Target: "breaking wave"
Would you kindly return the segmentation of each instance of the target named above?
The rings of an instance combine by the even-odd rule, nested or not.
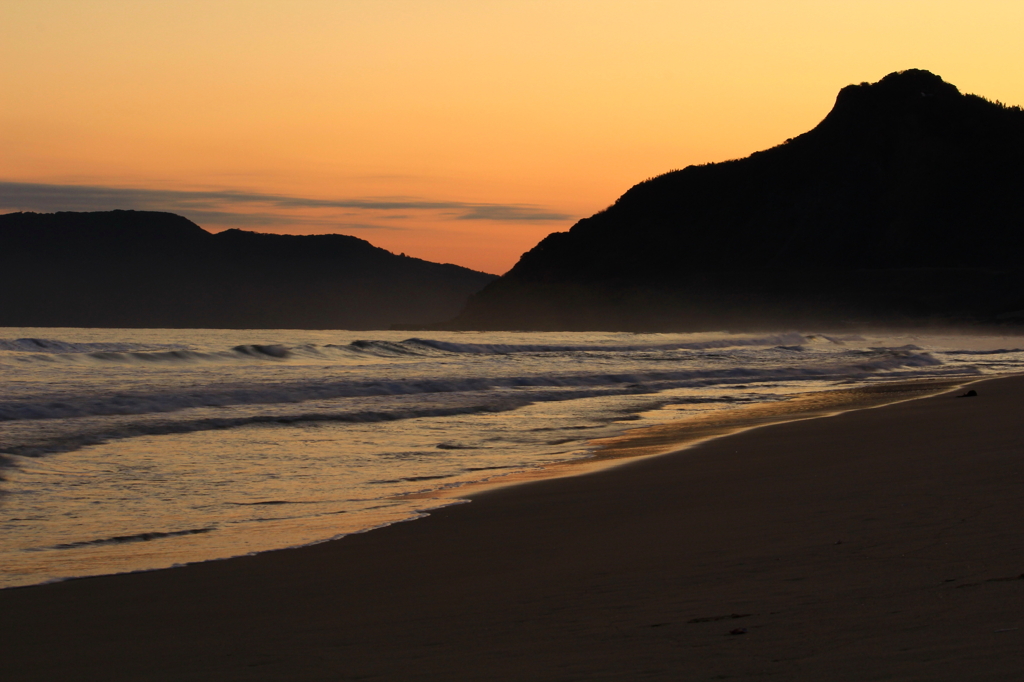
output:
[[[729,381],[775,381],[830,377],[847,377],[906,367],[932,367],[943,363],[931,355],[900,350],[869,353],[862,359],[851,364],[773,368],[736,367],[725,369],[697,369],[651,372],[473,377],[450,379],[411,379],[383,381],[308,381],[290,384],[254,384],[228,388],[212,388],[188,390],[183,392],[96,394],[29,401],[0,401],[0,421],[74,418],[103,415],[135,415],[177,411],[194,408],[303,402],[351,397],[476,392],[501,389],[595,387],[614,385],[631,385],[652,391],[691,385],[708,385]]]
[[[660,344],[618,345],[619,344],[563,345],[533,344],[485,344],[459,343],[428,339],[413,338],[402,342],[402,346],[428,348],[456,353],[495,354],[602,351],[613,352],[684,350],[688,349],[699,350],[745,346],[756,346],[799,345],[805,342],[805,337],[798,333],[793,332],[784,334],[747,338],[730,338]]]
[[[521,353],[556,353],[597,352],[618,353],[684,350],[702,350],[737,347],[772,346],[796,348],[811,338],[793,332],[765,336],[739,337],[655,344],[494,344],[462,343],[432,339],[412,338],[397,342],[381,340],[356,340],[346,344],[306,344],[294,346],[252,343],[238,345],[219,351],[198,351],[178,344],[87,343],[38,338],[0,339],[0,351],[11,351],[23,354],[16,360],[50,362],[59,360],[72,362],[93,361],[107,363],[132,363],[155,364],[254,361],[350,361],[368,357],[391,359],[461,355],[505,355]]]
[[[98,343],[69,342],[59,340],[39,338],[21,338],[17,339],[0,339],[0,351],[8,351],[55,354],[104,353],[124,353],[142,351],[177,349],[184,349],[184,346],[169,344],[150,345],[133,343],[116,343],[112,342]]]
[[[329,382],[288,385],[253,385],[228,391],[100,396],[71,398],[60,401],[11,401],[0,404],[0,421],[54,419],[123,415],[152,415],[145,418],[137,417],[118,424],[84,424],[73,433],[66,432],[55,438],[42,437],[0,448],[1,454],[33,457],[78,449],[120,439],[228,429],[256,425],[281,425],[320,422],[366,423],[513,411],[534,403],[612,396],[653,394],[670,389],[749,383],[812,380],[843,380],[899,368],[901,379],[915,376],[914,368],[921,368],[922,375],[935,376],[945,371],[963,374],[963,368],[945,370],[935,367],[943,363],[930,355],[896,350],[874,353],[853,364],[771,368],[738,367],[723,369],[615,374],[589,374],[488,377],[441,380],[402,380],[386,382]],[[297,413],[191,418],[159,418],[154,415],[197,407],[240,405],[298,403],[308,400],[354,396],[391,396],[423,394],[461,393],[456,401],[420,408],[398,407],[390,409],[332,410],[324,407]],[[667,401],[675,403],[732,402],[731,398],[692,397]]]

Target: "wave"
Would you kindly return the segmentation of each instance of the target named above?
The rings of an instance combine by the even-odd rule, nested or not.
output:
[[[649,352],[679,350],[702,350],[735,347],[772,346],[795,349],[811,338],[792,332],[767,336],[727,338],[660,344],[486,344],[460,343],[433,339],[413,338],[398,342],[379,340],[357,340],[347,344],[306,344],[291,346],[280,344],[241,344],[221,351],[199,351],[177,344],[87,343],[38,338],[0,339],[0,350],[31,354],[18,360],[53,361],[57,359],[78,362],[85,360],[107,363],[140,364],[201,363],[205,362],[310,360],[325,361],[335,360],[342,361],[368,357],[386,358],[419,357],[436,357],[456,354],[501,355],[520,353],[624,352]]]
[[[279,361],[302,356],[308,357],[317,354],[308,347],[297,350],[276,344],[249,344],[239,345],[225,351],[206,352],[184,349],[150,351],[117,349],[118,345],[128,346],[128,344],[94,344],[115,349],[96,350],[80,347],[86,344],[75,344],[78,348],[66,351],[58,350],[35,352],[15,358],[19,361],[53,362],[57,361],[76,362],[92,361],[102,363],[157,365],[182,363],[186,364],[210,362],[218,363],[244,361]],[[22,344],[18,349],[24,352],[32,347]],[[14,342],[9,342],[7,346],[13,346]],[[0,350],[12,350],[8,347]]]
[[[982,351],[960,350],[938,351],[939,354],[948,355],[994,355],[1016,353],[1024,352],[1024,349],[1014,348],[1016,349],[1002,349]]]
[[[106,353],[125,353],[139,351],[166,350],[171,349],[182,350],[186,347],[175,344],[146,344],[110,342],[96,343],[71,342],[51,339],[37,338],[20,338],[18,339],[0,339],[0,351],[8,351],[55,354]]]
[[[248,356],[262,358],[266,357],[277,358],[284,358],[288,357],[292,354],[287,347],[277,344],[270,345],[250,344],[234,346],[231,350],[237,353]]]
[[[861,342],[865,340],[863,336],[856,334],[836,335],[816,334],[807,336],[808,340],[813,340],[819,338],[826,340],[837,345],[844,345],[848,342]]]
[[[420,343],[415,338],[400,342],[395,342],[379,340],[356,340],[344,346],[329,344],[324,347],[366,355],[385,357],[420,356],[433,356],[450,354],[443,349]]]
[[[842,377],[910,367],[932,367],[943,363],[929,354],[896,349],[869,353],[865,351],[854,351],[851,364],[772,368],[736,367],[725,369],[691,369],[651,372],[471,377],[452,379],[431,378],[378,381],[309,381],[297,383],[254,384],[226,389],[222,388],[195,389],[178,393],[120,393],[106,396],[96,395],[0,402],[0,421],[74,418],[92,416],[135,415],[170,412],[194,408],[306,402],[312,400],[329,400],[349,397],[480,392],[499,389],[595,387],[613,385],[647,386],[654,390],[696,382],[795,380],[837,375]]]
[[[48,339],[0,339],[0,351],[15,351],[19,356],[5,358],[9,362],[89,362],[128,364],[219,363],[232,362],[297,361],[310,360],[318,362],[350,361],[368,357],[395,358],[406,356],[436,356],[450,354],[445,352],[412,344],[407,346],[397,342],[377,341],[356,341],[349,344],[304,344],[293,346],[278,344],[239,344],[229,349],[200,351],[177,345],[148,345],[125,343],[77,343]]]
[[[521,344],[487,344],[459,343],[430,339],[412,338],[400,343],[409,352],[416,352],[416,349],[432,349],[454,353],[495,354],[603,351],[613,352],[684,350],[698,350],[744,346],[765,346],[802,345],[806,340],[804,336],[795,332],[759,337],[714,339],[703,341],[678,342],[663,344],[617,345],[612,344],[602,345],[597,344],[583,345]]]
[[[36,548],[36,551],[43,550],[53,550],[74,549],[106,545],[149,541],[166,538],[207,533],[217,529],[212,527],[198,528],[179,531],[159,532],[148,532],[83,541],[55,545],[48,547]]]
[[[199,419],[191,420],[133,422],[98,428],[94,430],[21,445],[7,446],[0,450],[0,454],[31,457],[75,451],[84,447],[137,437],[171,435],[236,428],[258,425],[293,425],[305,423],[368,423],[391,422],[412,419],[509,412],[534,403],[572,400],[613,395],[635,395],[653,393],[672,386],[663,383],[656,386],[634,385],[552,392],[520,393],[487,399],[473,404],[456,406],[388,410],[370,410],[347,412],[320,412]],[[672,398],[671,404],[697,404],[746,402],[729,396],[717,397]],[[442,441],[435,448],[443,450],[477,449]],[[280,500],[252,504],[284,504]],[[632,417],[615,417],[619,421]],[[573,427],[580,429],[591,427]]]
[[[652,394],[671,389],[700,387],[727,384],[811,380],[837,380],[899,368],[927,368],[920,373],[902,371],[899,377],[910,378],[919,375],[934,376],[938,374],[963,375],[969,368],[947,368],[944,372],[934,369],[941,362],[927,355],[893,353],[886,357],[853,365],[771,369],[740,368],[636,374],[510,377],[440,381],[387,382],[391,385],[305,387],[307,397],[323,398],[327,395],[405,395],[426,392],[479,392],[468,404],[387,410],[321,411],[287,414],[268,414],[190,419],[133,419],[123,423],[102,425],[85,424],[79,432],[27,443],[9,444],[0,449],[0,454],[31,457],[70,451],[115,440],[235,428],[253,425],[294,424],[306,422],[336,422],[365,423],[512,411],[537,402],[564,401],[606,396]],[[124,396],[118,396],[119,403],[95,399],[77,406],[77,416],[124,414],[140,415],[179,409],[166,402],[125,401]],[[39,419],[67,417],[76,405],[0,404],[0,419]],[[246,396],[236,396],[236,404],[297,402],[303,387],[291,387],[290,401],[282,400],[281,387],[263,387],[263,393],[252,386]],[[736,399],[695,396],[671,400],[675,403],[731,402]],[[488,389],[520,389],[513,391],[492,392]],[[191,394],[188,399],[195,402],[199,397]]]
[[[294,414],[262,415],[170,421],[131,422],[22,445],[9,445],[0,450],[2,454],[30,457],[73,451],[87,446],[135,437],[168,435],[235,428],[256,425],[288,425],[319,422],[362,423],[390,422],[411,419],[505,412],[514,410],[536,402],[571,400],[598,396],[646,393],[654,391],[634,385],[625,387],[511,395],[498,397],[468,405],[388,410],[369,410],[346,412],[315,412]],[[697,398],[693,402],[706,402],[707,398]],[[452,446],[440,444],[439,449],[447,449]]]
[[[123,363],[139,362],[144,363],[169,363],[201,361],[215,359],[210,354],[187,350],[173,350],[175,351],[152,352],[95,352],[86,354],[87,358],[104,362]]]
[[[0,453],[24,457],[38,457],[44,455],[75,451],[84,447],[137,437],[169,435],[236,428],[248,426],[273,424],[284,425],[324,422],[359,423],[387,422],[430,417],[438,417],[510,411],[534,402],[528,399],[519,399],[493,403],[444,408],[411,409],[390,411],[365,411],[333,413],[312,413],[285,415],[260,415],[232,418],[221,418],[124,424],[105,429],[63,436],[47,441],[4,447]]]

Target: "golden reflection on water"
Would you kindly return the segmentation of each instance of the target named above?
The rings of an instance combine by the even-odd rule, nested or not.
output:
[[[395,499],[445,499],[471,497],[475,493],[533,481],[585,474],[615,466],[629,460],[668,454],[711,439],[770,424],[829,416],[852,410],[867,409],[939,394],[978,380],[978,377],[960,377],[955,379],[926,379],[811,392],[796,395],[786,400],[725,408],[714,406],[704,410],[695,410],[691,405],[682,418],[661,424],[636,428],[615,436],[590,440],[588,444],[592,449],[592,457],[551,464],[464,486],[455,489],[400,496]]]
[[[234,430],[142,437],[84,448],[73,453],[40,458],[21,458],[21,466],[9,470],[8,510],[17,505],[19,518],[10,519],[0,545],[3,560],[0,587],[11,587],[71,576],[89,576],[153,569],[314,543],[420,516],[422,502],[380,499],[380,488],[402,489],[401,484],[354,485],[351,470],[367,464],[356,459],[339,466],[337,427],[306,425],[281,430],[257,426]],[[287,468],[281,465],[281,452],[287,453]]]

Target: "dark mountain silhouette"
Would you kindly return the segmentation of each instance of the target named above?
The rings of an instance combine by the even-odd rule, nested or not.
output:
[[[890,74],[877,83],[845,86],[828,116],[811,131],[744,159],[685,168],[637,184],[607,209],[574,225],[569,232],[551,234],[525,255],[511,271],[472,297],[464,311],[447,327],[468,329],[653,330],[774,327],[810,324],[1024,323],[1024,111],[961,92],[929,71],[911,70]]]
[[[395,255],[363,240],[345,235],[294,236],[256,233],[234,229],[212,235],[185,218],[170,213],[126,211],[86,213],[17,213],[0,216],[0,326],[89,326],[98,327],[380,329],[399,322],[427,323],[452,318],[470,295],[496,277],[457,266]]]

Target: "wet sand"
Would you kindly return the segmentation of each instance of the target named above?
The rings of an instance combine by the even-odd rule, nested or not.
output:
[[[631,462],[593,473],[474,493],[470,504],[435,510],[430,517],[316,546],[146,573],[87,579],[0,592],[0,648],[4,680],[625,680],[799,679],[804,680],[1018,680],[1024,670],[1024,377],[973,383],[977,398],[956,399],[961,390],[873,409],[765,426],[698,443],[680,452]]]

